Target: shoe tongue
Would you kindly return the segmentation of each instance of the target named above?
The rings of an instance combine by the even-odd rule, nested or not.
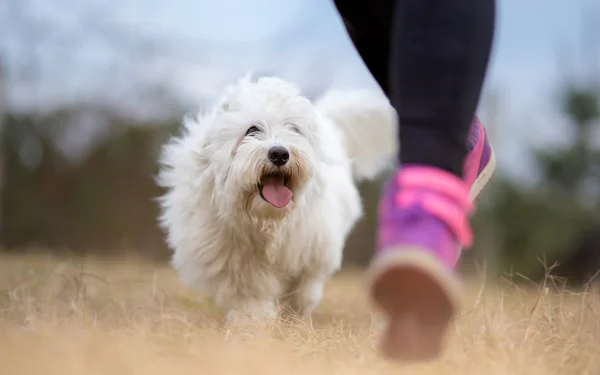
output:
[[[284,176],[268,176],[262,179],[262,188],[261,192],[264,199],[273,206],[279,208],[285,207],[291,199],[293,194],[291,190],[287,188],[284,184]]]

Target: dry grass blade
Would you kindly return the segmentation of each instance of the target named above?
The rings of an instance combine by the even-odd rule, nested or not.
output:
[[[380,360],[375,352],[374,331],[379,323],[370,310],[364,292],[362,274],[358,272],[341,272],[328,285],[323,302],[310,321],[288,316],[272,328],[243,332],[224,329],[221,325],[222,314],[210,304],[184,287],[166,265],[148,264],[137,260],[109,261],[83,259],[68,261],[41,256],[14,257],[4,256],[0,261],[0,375],[162,374],[278,374],[411,374],[511,375],[526,374],[596,374],[600,365],[600,302],[591,289],[581,293],[555,292],[545,284],[522,287],[511,284],[508,288],[486,282],[486,267],[482,267],[478,280],[466,280],[467,311],[461,315],[449,336],[445,356],[435,363],[400,367]]]

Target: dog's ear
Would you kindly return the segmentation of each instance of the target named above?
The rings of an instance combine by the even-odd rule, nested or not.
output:
[[[190,139],[194,144],[193,148],[197,151],[201,152],[205,150],[209,144],[209,141],[207,136],[208,126],[208,120],[209,116],[205,114],[199,113],[201,114],[189,115],[184,116],[183,121],[183,126],[184,130],[182,139]]]

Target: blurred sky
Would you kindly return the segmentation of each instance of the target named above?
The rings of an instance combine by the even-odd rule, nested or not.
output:
[[[168,44],[170,39],[187,53],[156,59],[136,67],[136,73],[149,79],[168,84],[190,103],[200,104],[219,94],[221,88],[249,70],[279,75],[294,81],[307,90],[320,90],[328,85],[343,86],[375,87],[374,82],[353,49],[331,2],[327,0],[136,0],[75,1],[79,6],[64,7],[65,2],[60,0],[38,0],[37,12],[66,24],[72,19],[82,19],[82,14],[94,4],[111,4],[110,11],[94,18],[118,24],[137,34],[160,38]],[[498,0],[498,21],[493,55],[480,112],[484,112],[491,93],[497,92],[501,98],[500,114],[493,116],[492,137],[504,154],[499,162],[515,173],[526,174],[529,168],[523,153],[528,142],[540,145],[565,142],[569,137],[556,100],[557,86],[567,73],[582,74],[586,59],[582,48],[584,13],[592,14],[591,9],[600,10],[597,0]],[[90,91],[99,90],[98,81],[106,82],[93,69],[70,78],[72,88],[68,89],[60,77],[75,76],[69,72],[48,75],[55,79],[45,79],[44,96],[35,100],[49,103],[83,95],[94,96]],[[112,56],[97,43],[84,43],[81,64],[109,61]],[[24,105],[33,97],[26,89],[13,91],[13,105]],[[559,72],[559,63],[572,65],[570,72]]]

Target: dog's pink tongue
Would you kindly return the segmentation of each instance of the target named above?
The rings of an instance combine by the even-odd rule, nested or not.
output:
[[[265,199],[272,205],[278,208],[284,207],[288,204],[291,199],[293,194],[291,190],[287,188],[284,184],[284,178],[280,176],[268,176],[263,179],[262,184],[262,194]]]

